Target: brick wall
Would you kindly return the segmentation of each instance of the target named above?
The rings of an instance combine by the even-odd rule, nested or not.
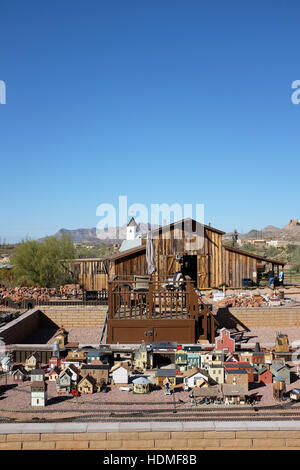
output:
[[[100,328],[103,326],[107,308],[107,306],[71,306],[45,306],[41,305],[39,308],[47,319],[54,323],[59,327],[70,328],[90,328],[95,327]]]
[[[300,450],[300,429],[276,430],[260,430],[259,422],[256,429],[240,429],[214,430],[188,431],[159,430],[155,431],[144,431],[134,430],[118,432],[71,432],[72,425],[69,425],[69,432],[59,432],[56,424],[56,432],[34,432],[34,425],[30,425],[32,429],[25,433],[0,431],[0,450],[34,450],[38,449],[45,450],[86,450],[90,449],[99,450],[135,450],[139,449],[150,450],[221,450],[228,449],[242,450],[273,449]],[[102,423],[99,427],[105,428]],[[8,428],[12,425],[4,425]]]
[[[252,327],[275,326],[281,327],[296,326],[300,326],[300,308],[294,307],[270,307],[266,308],[228,308],[229,315],[233,316],[232,320],[236,319],[242,323],[247,327]]]

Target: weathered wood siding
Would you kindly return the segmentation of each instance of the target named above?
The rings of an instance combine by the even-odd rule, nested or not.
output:
[[[108,279],[102,259],[97,258],[89,259],[76,259],[71,263],[69,267],[71,271],[74,275],[75,281],[81,285],[84,289],[89,290],[100,290],[108,288]]]
[[[247,278],[252,279],[255,283],[257,279],[254,275],[257,271],[257,259],[253,257],[232,251],[223,245],[222,252],[223,264],[222,268],[223,274],[223,280],[228,286],[233,287],[242,287],[242,278]]]

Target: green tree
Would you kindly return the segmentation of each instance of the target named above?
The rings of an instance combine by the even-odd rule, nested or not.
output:
[[[22,241],[16,248],[15,252],[11,259],[13,267],[13,274],[16,285],[23,286],[59,287],[61,285],[72,281],[70,274],[66,272],[61,263],[62,259],[73,259],[75,256],[75,249],[71,237],[64,235],[59,239],[53,236],[46,238],[43,242],[39,242],[31,240]]]

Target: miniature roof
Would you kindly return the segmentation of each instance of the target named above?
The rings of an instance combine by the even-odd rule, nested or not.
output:
[[[146,378],[144,377],[139,377],[139,378],[132,380],[133,384],[139,384],[144,385],[152,383]]]
[[[79,383],[78,385],[82,384],[81,383],[81,382],[86,381],[87,381],[92,385],[93,385],[97,382],[96,381],[92,376],[88,375],[87,376],[82,378]]]
[[[203,388],[195,387],[192,392],[193,397],[214,397],[218,395],[219,393],[219,391],[217,387],[209,387]]]
[[[228,374],[248,374],[248,373],[245,369],[237,368],[225,368],[225,372]]]
[[[184,377],[190,378],[191,377],[198,374],[202,375],[205,379],[208,379],[209,377],[208,373],[203,369],[201,369],[196,367],[194,368],[189,370],[184,373]]]
[[[89,350],[87,354],[87,358],[96,356],[100,356],[101,355],[101,351],[98,349],[91,349],[93,350]]]
[[[176,369],[158,369],[156,375],[158,377],[176,377]]]
[[[123,368],[128,371],[129,367],[128,362],[118,362],[114,364],[110,370],[110,372],[112,372],[118,369],[119,368]]]
[[[33,375],[44,375],[44,370],[40,368],[38,369],[34,369],[30,371],[30,374]]]
[[[49,375],[54,373],[54,371],[57,375],[58,374],[60,373],[60,369],[58,367],[54,367],[49,373]]]
[[[43,389],[47,388],[47,384],[43,381],[33,381],[31,384],[31,388],[36,388]]]
[[[102,369],[107,370],[111,367],[109,365],[101,364],[84,364],[81,368],[81,370],[96,369]]]
[[[226,395],[232,395],[236,396],[243,395],[247,395],[248,393],[248,388],[247,384],[223,384],[223,394]]]
[[[69,364],[67,368],[68,369],[69,369],[74,372],[78,374],[79,376],[80,372],[79,369],[73,364]]]

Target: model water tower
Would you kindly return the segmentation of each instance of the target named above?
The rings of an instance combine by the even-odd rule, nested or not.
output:
[[[284,395],[286,390],[286,383],[284,378],[280,377],[274,377],[273,380],[273,398],[276,400],[282,401],[284,399]]]
[[[58,340],[57,342],[56,340],[53,344],[52,356],[55,357],[57,357],[59,360],[60,355],[59,344]]]

